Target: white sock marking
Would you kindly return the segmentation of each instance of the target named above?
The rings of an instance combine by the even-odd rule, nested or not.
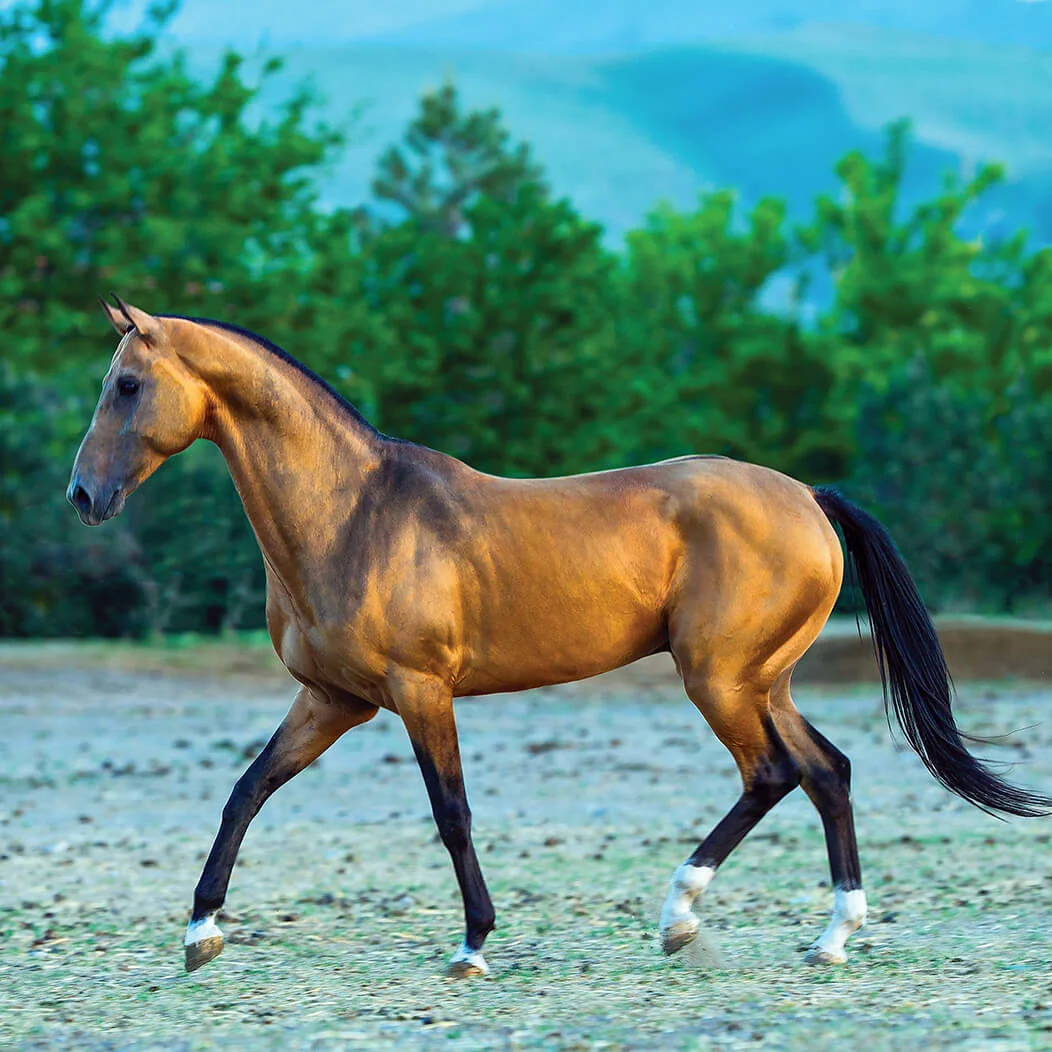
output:
[[[689,863],[684,863],[676,869],[671,880],[669,892],[661,912],[660,926],[661,930],[668,930],[675,924],[685,922],[696,923],[696,919],[692,911],[692,906],[697,897],[706,889],[716,870],[707,866],[694,866]]]
[[[456,951],[451,960],[451,965],[463,964],[467,964],[479,969],[484,975],[489,973],[489,967],[484,957],[480,951],[473,950],[465,943]]]
[[[223,938],[222,932],[214,921],[218,911],[213,911],[197,921],[191,921],[188,925],[184,940],[184,946],[191,946],[213,937]]]
[[[834,906],[832,918],[825,931],[813,946],[813,950],[827,953],[837,960],[846,960],[845,948],[848,937],[864,925],[867,913],[866,895],[862,889],[848,890],[837,887],[834,893]]]

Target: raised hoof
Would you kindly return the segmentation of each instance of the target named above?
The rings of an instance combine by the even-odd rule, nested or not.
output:
[[[813,945],[808,951],[804,959],[805,964],[817,966],[830,965],[840,965],[845,964],[847,960],[846,955],[842,954],[836,954]]]
[[[210,936],[198,942],[185,946],[185,968],[188,973],[196,970],[219,956],[223,949],[224,943],[222,936]]]
[[[674,923],[661,931],[662,950],[665,955],[672,955],[685,947],[696,939],[701,922],[696,918],[691,918]]]

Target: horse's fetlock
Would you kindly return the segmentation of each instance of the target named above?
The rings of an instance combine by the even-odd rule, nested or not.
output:
[[[199,885],[195,891],[192,918],[198,920],[208,915],[217,913],[223,906],[225,899],[224,895],[216,892],[209,888]]]
[[[472,933],[479,937],[483,938],[493,931],[496,926],[495,912],[491,906],[488,911],[482,913],[477,917],[472,920],[471,927]]]

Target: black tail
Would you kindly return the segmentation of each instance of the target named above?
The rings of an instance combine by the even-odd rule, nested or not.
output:
[[[828,486],[813,490],[816,501],[828,517],[841,526],[849,558],[853,563],[866,608],[887,706],[889,700],[906,739],[938,781],[950,790],[985,811],[1029,817],[1052,813],[1052,799],[1015,787],[992,772],[966,750],[952,713],[950,679],[944,656],[933,625],[902,558],[883,525]]]

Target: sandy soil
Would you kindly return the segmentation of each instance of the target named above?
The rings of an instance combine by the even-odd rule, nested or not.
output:
[[[655,926],[669,875],[738,795],[730,758],[676,688],[615,676],[568,688],[462,702],[458,711],[477,841],[497,909],[499,925],[486,946],[493,977],[466,983],[445,978],[444,962],[460,939],[460,905],[449,861],[434,834],[423,788],[400,725],[384,714],[353,733],[268,803],[250,831],[231,884],[224,956],[195,975],[183,974],[181,939],[197,877],[229,789],[283,714],[292,691],[273,682],[77,668],[54,660],[0,668],[0,1046],[27,1048],[245,1049],[430,1048],[736,1048],[1039,1048],[1052,1047],[1052,820],[997,822],[951,797],[890,736],[873,688],[800,690],[798,704],[854,761],[857,823],[873,920],[853,941],[849,965],[828,971],[803,967],[803,950],[825,924],[831,897],[819,823],[802,793],[783,802],[719,873],[701,906],[710,953],[661,957]],[[980,734],[1024,728],[994,754],[1015,763],[1014,778],[1052,791],[1052,690],[1005,685],[962,690],[961,725]]]

